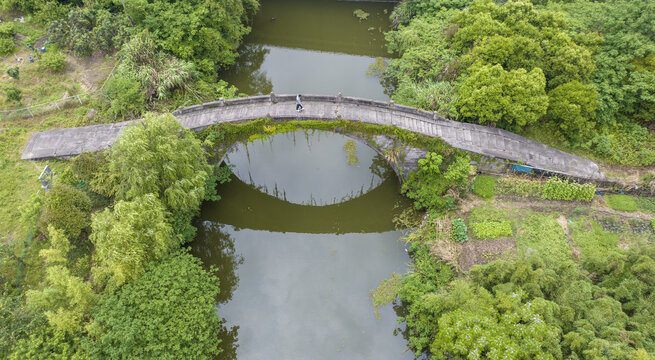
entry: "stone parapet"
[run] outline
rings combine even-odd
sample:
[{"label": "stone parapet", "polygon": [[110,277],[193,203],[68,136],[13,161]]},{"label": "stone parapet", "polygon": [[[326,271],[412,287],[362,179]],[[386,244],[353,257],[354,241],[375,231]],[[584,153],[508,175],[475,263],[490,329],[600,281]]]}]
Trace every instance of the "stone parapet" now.
[{"label": "stone parapet", "polygon": [[[428,136],[441,138],[451,146],[481,155],[518,162],[546,171],[582,179],[604,180],[605,176],[594,162],[550,147],[505,130],[467,123],[458,122],[444,118],[434,113],[388,102],[337,95],[303,95],[304,112],[295,112],[295,94],[271,95],[221,100],[179,109],[173,112],[181,124],[188,129],[200,130],[214,124],[245,121],[266,117],[276,120],[323,120],[327,121],[343,119],[381,125],[390,125]],[[85,151],[97,151],[110,147],[122,128],[130,122],[120,124],[100,125],[78,128],[52,130],[34,133],[22,155],[22,159],[39,159],[75,155]]]}]

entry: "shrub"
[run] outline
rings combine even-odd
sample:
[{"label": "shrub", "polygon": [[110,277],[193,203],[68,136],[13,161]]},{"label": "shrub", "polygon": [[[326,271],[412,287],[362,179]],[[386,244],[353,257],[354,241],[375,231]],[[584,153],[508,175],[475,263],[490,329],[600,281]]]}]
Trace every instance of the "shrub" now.
[{"label": "shrub", "polygon": [[476,177],[471,186],[471,191],[478,196],[484,199],[488,199],[494,196],[496,183],[498,179],[494,177],[484,175],[480,175]]},{"label": "shrub", "polygon": [[[470,165],[470,159],[468,155],[457,155],[452,157],[450,162],[446,167],[443,156],[432,152],[428,152],[425,159],[418,159],[418,170],[411,172],[407,179],[402,186],[402,192],[409,198],[415,200],[414,204],[416,209],[426,208],[427,209],[441,210],[452,208],[456,202],[454,197],[445,195],[448,190],[461,190],[466,183],[471,172],[476,169]],[[446,170],[442,171],[444,167]]]},{"label": "shrub", "polygon": [[622,211],[632,212],[637,210],[637,205],[634,198],[630,196],[626,195],[606,195],[605,199],[609,207],[615,210]]},{"label": "shrub", "polygon": [[107,83],[105,87],[105,92],[110,99],[110,104],[107,112],[114,118],[129,118],[139,116],[145,109],[145,97],[140,85],[139,81],[117,76],[111,78]]},{"label": "shrub", "polygon": [[455,218],[451,223],[452,227],[451,234],[454,241],[462,243],[468,241],[467,231],[468,231],[467,227],[463,219],[459,218]]},{"label": "shrub", "polygon": [[66,66],[66,55],[58,52],[50,52],[43,54],[42,58],[39,62],[39,69],[45,69],[49,70],[53,72],[60,72],[64,70]]},{"label": "shrub", "polygon": [[535,197],[541,197],[543,185],[540,181],[515,177],[505,177],[498,180],[495,190],[497,194],[508,195],[522,196],[526,197],[530,196]]},{"label": "shrub", "polygon": [[595,185],[590,183],[584,184],[580,184],[555,177],[552,177],[543,185],[542,199],[561,200],[575,200],[586,201],[588,202],[592,200],[595,193]]},{"label": "shrub", "polygon": [[485,221],[471,224],[471,230],[476,238],[481,239],[496,239],[500,237],[507,236],[512,236],[512,225],[507,221],[500,222],[490,221]]},{"label": "shrub", "polygon": [[62,231],[68,239],[72,240],[78,238],[82,230],[88,227],[90,224],[89,212],[91,211],[91,202],[88,196],[82,191],[72,186],[65,184],[56,184],[46,195],[44,204],[41,216],[39,220],[39,227],[42,233],[48,234],[48,225],[52,225],[55,228]]},{"label": "shrub", "polygon": [[0,38],[0,55],[3,56],[7,56],[13,53],[15,53],[14,52],[16,48],[13,39],[9,38]]},{"label": "shrub", "polygon": [[0,37],[3,38],[13,38],[15,34],[14,24],[11,22],[2,22],[4,23],[0,23]]},{"label": "shrub", "polygon": [[11,101],[20,102],[22,99],[22,93],[21,89],[17,86],[13,84],[8,85],[4,88],[7,98],[7,100]]},{"label": "shrub", "polygon": [[15,79],[19,79],[19,67],[17,66],[12,66],[14,67],[9,67],[7,70],[7,74],[11,77]]}]

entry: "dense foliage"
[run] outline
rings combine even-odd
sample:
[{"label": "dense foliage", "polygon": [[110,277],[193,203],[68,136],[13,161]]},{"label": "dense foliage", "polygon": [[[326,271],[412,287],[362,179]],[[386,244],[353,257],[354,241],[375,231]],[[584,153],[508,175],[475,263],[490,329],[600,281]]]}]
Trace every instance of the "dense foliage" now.
[{"label": "dense foliage", "polygon": [[90,55],[95,51],[111,51],[118,48],[129,37],[129,22],[126,16],[121,13],[112,13],[106,9],[100,7],[98,3],[94,3],[94,5],[87,7],[73,7],[68,14],[67,18],[53,21],[48,27],[48,32],[50,40],[64,47],[69,48],[77,54],[86,56]]},{"label": "dense foliage", "polygon": [[[467,278],[453,281],[444,289],[445,282],[436,285],[427,278],[419,285],[415,283],[416,273],[410,272],[403,281],[398,293],[399,297],[407,306],[407,335],[411,347],[417,355],[429,350],[435,359],[472,358],[502,358],[515,359],[538,358],[550,359],[569,358],[648,359],[647,353],[655,351],[653,315],[655,311],[655,285],[651,280],[655,270],[655,248],[651,246],[624,251],[615,246],[609,251],[610,261],[599,264],[594,261],[584,262],[582,268],[577,267],[571,260],[551,263],[534,256],[514,261],[497,260],[487,265],[474,267]],[[439,264],[435,259],[421,255],[417,266],[424,267],[424,261]],[[442,268],[434,276],[444,273]]]},{"label": "dense foliage", "polygon": [[[211,357],[219,352],[215,334],[221,327],[221,321],[214,311],[219,282],[211,272],[204,271],[198,261],[188,254],[173,255],[194,231],[190,222],[204,199],[217,199],[214,181],[228,179],[230,172],[216,172],[208,163],[200,141],[180,126],[172,116],[147,116],[144,121],[125,128],[112,150],[102,154],[84,153],[68,163],[55,179],[55,186],[43,196],[36,197],[24,210],[24,221],[35,229],[37,222],[42,233],[24,244],[23,255],[18,259],[12,250],[0,247],[0,314],[3,339],[0,343],[0,356],[12,359],[79,359],[115,357],[127,358],[176,354],[177,358]],[[161,328],[153,335],[137,325],[166,327],[171,319],[178,321],[173,328]],[[135,312],[127,313],[120,304],[134,300],[138,306],[130,305]],[[140,316],[152,320],[149,324],[131,321]],[[144,299],[151,300],[152,309],[144,310]],[[127,340],[124,326],[134,327]],[[106,207],[90,216],[91,207]],[[163,299],[170,300],[170,308],[162,307]]]},{"label": "dense foliage", "polygon": [[167,221],[165,208],[154,194],[147,194],[130,201],[122,200],[116,203],[112,209],[106,209],[102,212],[94,214],[90,239],[95,246],[93,275],[95,284],[112,292],[127,282],[134,280],[145,271],[146,264],[154,260],[161,259],[179,245],[179,240],[174,237],[173,230]]},{"label": "dense foliage", "polygon": [[174,1],[156,0],[149,1],[139,0],[124,0],[127,10],[136,26],[150,31],[158,45],[166,51],[181,59],[193,62],[201,72],[213,75],[224,66],[233,64],[237,55],[236,51],[242,37],[249,32],[250,28],[244,25],[248,15],[258,9],[258,2],[254,0],[214,0],[210,1],[198,0],[186,1],[178,0]]},{"label": "dense foliage", "polygon": [[168,257],[157,264],[151,265],[145,273],[135,281],[124,286],[116,293],[105,300],[93,313],[94,322],[91,326],[90,333],[91,338],[86,347],[91,358],[104,359],[109,358],[116,359],[139,358],[196,359],[210,358],[220,353],[218,335],[222,325],[221,320],[216,314],[215,307],[219,289],[218,278],[203,269],[198,259],[184,251]]},{"label": "dense foliage", "polygon": [[94,187],[108,195],[113,196],[118,200],[132,201],[147,194],[154,194],[163,205],[166,216],[181,242],[189,241],[196,231],[190,224],[190,220],[197,212],[202,201],[212,195],[206,189],[212,189],[216,179],[214,168],[207,163],[205,151],[198,140],[187,130],[182,127],[172,115],[157,116],[148,114],[143,121],[126,128],[107,154],[107,164],[102,177],[94,182]]},{"label": "dense foliage", "polygon": [[449,156],[444,162],[444,156],[433,152],[427,152],[425,159],[418,159],[418,169],[410,174],[402,186],[403,193],[409,198],[414,200],[416,209],[425,208],[435,210],[443,210],[454,207],[459,192],[463,190],[471,174],[475,172],[475,168],[470,163],[470,158],[468,154],[458,152]]},{"label": "dense foliage", "polygon": [[48,234],[48,226],[52,226],[57,229],[62,231],[67,238],[72,239],[77,239],[82,231],[90,226],[91,199],[84,192],[72,186],[65,184],[56,184],[46,195],[42,213],[39,222],[40,229],[43,233]]},{"label": "dense foliage", "polygon": [[539,140],[572,148],[579,148],[612,162],[635,165],[646,165],[655,162],[655,142],[643,125],[649,125],[655,113],[655,40],[652,35],[655,22],[653,2],[637,0],[596,2],[585,0],[566,1],[524,1],[494,2],[490,0],[460,0],[446,1],[431,0],[418,2],[404,1],[396,9],[392,17],[397,29],[386,34],[389,49],[401,56],[391,60],[384,74],[385,83],[394,83],[392,98],[397,102],[436,111],[445,116],[525,132]]},{"label": "dense foliage", "polygon": [[556,177],[551,177],[546,181],[537,180],[528,178],[512,177],[503,177],[496,183],[495,192],[504,195],[511,195],[529,197],[538,197],[551,200],[575,200],[589,202],[593,199],[597,187],[592,183],[581,184]]}]

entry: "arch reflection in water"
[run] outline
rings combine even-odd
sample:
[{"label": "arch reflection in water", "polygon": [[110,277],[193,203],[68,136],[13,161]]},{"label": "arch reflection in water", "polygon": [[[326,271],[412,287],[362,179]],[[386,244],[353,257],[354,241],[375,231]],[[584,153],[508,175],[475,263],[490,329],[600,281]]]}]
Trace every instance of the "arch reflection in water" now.
[{"label": "arch reflection in water", "polygon": [[[294,132],[277,134],[260,140],[239,144],[225,157],[225,162],[233,167],[234,174],[244,182],[254,186],[261,191],[292,203],[310,205],[325,205],[334,204],[358,197],[380,185],[392,171],[384,171],[389,167],[380,163],[385,161],[371,147],[343,135],[332,132],[313,130],[303,130]],[[346,144],[355,144],[349,149]]]},{"label": "arch reflection in water", "polygon": [[[306,163],[298,164],[297,177],[284,177],[289,170],[285,165],[271,166],[268,174],[275,184],[281,184],[280,179],[299,179],[290,186],[304,185],[305,194],[315,194],[314,187],[326,184],[303,174],[314,170],[321,161],[307,154],[317,155],[319,159],[338,158],[341,164],[339,178],[362,179],[380,178],[379,184],[372,186],[361,196],[338,203],[322,206],[293,203],[259,191],[257,186],[248,184],[233,176],[231,182],[219,186],[220,201],[204,203],[197,223],[198,233],[192,245],[192,252],[202,259],[205,266],[218,266],[222,292],[218,302],[218,314],[226,319],[223,343],[226,347],[221,359],[259,359],[263,358],[296,359],[412,359],[412,353],[404,352],[406,345],[402,336],[393,336],[397,325],[393,308],[389,306],[381,308],[381,321],[376,319],[368,292],[392,272],[406,272],[409,259],[402,244],[397,241],[401,233],[393,230],[392,217],[411,204],[399,194],[399,182],[383,159],[372,157],[368,166],[359,164],[367,174],[348,178],[347,172],[358,169],[349,166],[343,147],[345,138],[317,151],[313,139],[324,142],[327,134],[311,134],[296,133],[296,148],[291,147],[280,155],[276,147],[265,146],[249,147],[245,158],[259,158],[264,151],[269,159],[295,152],[306,153],[286,159],[293,162],[302,159]],[[335,198],[334,194],[323,192],[330,199]]]}]

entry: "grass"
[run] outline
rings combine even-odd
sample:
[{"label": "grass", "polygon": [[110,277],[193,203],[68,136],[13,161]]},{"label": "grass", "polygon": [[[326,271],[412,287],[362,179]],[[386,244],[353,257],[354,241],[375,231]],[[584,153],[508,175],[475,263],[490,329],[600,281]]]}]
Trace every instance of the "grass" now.
[{"label": "grass", "polygon": [[63,110],[55,116],[49,116],[45,115],[32,118],[4,120],[0,121],[0,185],[0,238],[5,237],[9,239],[26,236],[27,230],[20,223],[20,209],[40,188],[38,177],[47,163],[56,173],[63,171],[67,161],[51,159],[46,161],[26,161],[20,160],[22,149],[34,131],[41,131],[53,128],[85,125],[87,121],[85,114],[90,110],[85,107]]},{"label": "grass", "polygon": [[618,234],[603,230],[600,224],[593,220],[589,221],[583,217],[574,220],[569,226],[572,241],[580,250],[582,260],[584,261],[590,258],[605,258],[613,251],[617,249],[619,238]]},{"label": "grass", "polygon": [[489,206],[484,206],[486,207],[481,207],[472,209],[469,218],[468,217],[469,224],[475,223],[488,222],[501,222],[508,221],[509,219],[507,212],[503,210],[494,208]]},{"label": "grass", "polygon": [[604,197],[608,206],[613,209],[619,211],[633,212],[638,210],[637,204],[634,198],[630,196],[617,194],[618,195],[608,195]]},{"label": "grass", "polygon": [[542,213],[526,212],[524,209],[522,214],[515,223],[516,229],[515,234],[517,234],[515,240],[519,256],[524,257],[536,255],[548,262],[552,263],[556,263],[571,260],[571,252],[566,235],[562,227],[551,214]]},{"label": "grass", "polygon": [[471,186],[471,191],[478,196],[484,199],[488,199],[492,198],[495,194],[495,189],[496,183],[498,179],[494,177],[485,175],[478,175],[474,180]]},{"label": "grass", "polygon": [[636,205],[639,210],[644,212],[651,213],[655,213],[655,199],[642,197],[636,197],[635,200]]}]

